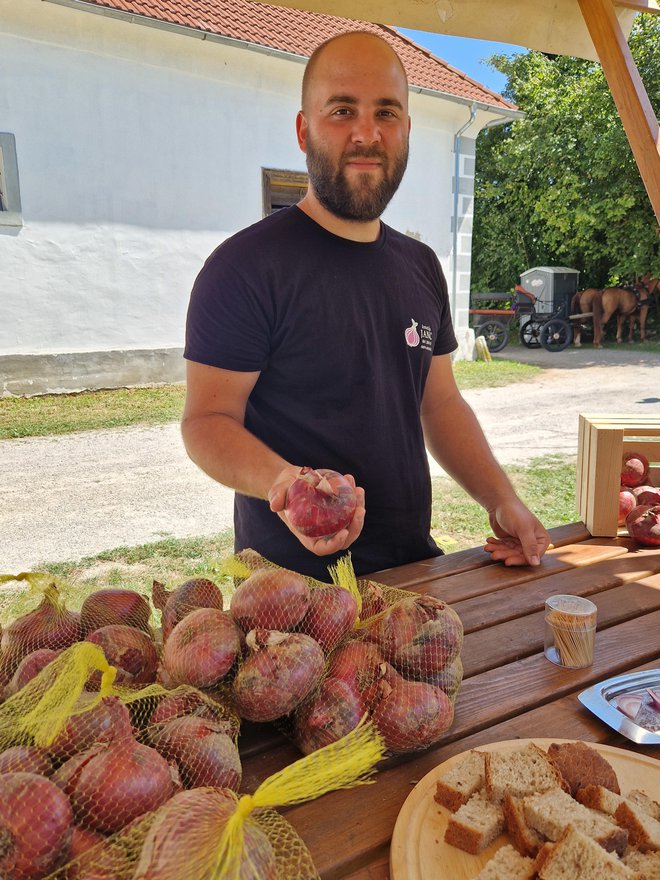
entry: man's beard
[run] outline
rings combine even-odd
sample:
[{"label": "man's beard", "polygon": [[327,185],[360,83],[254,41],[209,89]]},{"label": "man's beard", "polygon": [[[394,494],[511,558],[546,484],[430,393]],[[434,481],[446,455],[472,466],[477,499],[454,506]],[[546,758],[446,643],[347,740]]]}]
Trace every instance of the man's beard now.
[{"label": "man's beard", "polygon": [[[342,157],[340,167],[335,169],[328,155],[314,144],[308,133],[306,156],[309,179],[315,194],[322,205],[333,214],[343,219],[354,221],[370,221],[380,217],[398,188],[406,169],[408,157],[408,145],[392,160],[390,169],[390,160],[378,147],[356,148],[349,154]],[[344,162],[357,158],[380,158],[382,165],[383,176],[377,183],[373,180],[374,172],[360,173],[352,187],[344,172]]]}]

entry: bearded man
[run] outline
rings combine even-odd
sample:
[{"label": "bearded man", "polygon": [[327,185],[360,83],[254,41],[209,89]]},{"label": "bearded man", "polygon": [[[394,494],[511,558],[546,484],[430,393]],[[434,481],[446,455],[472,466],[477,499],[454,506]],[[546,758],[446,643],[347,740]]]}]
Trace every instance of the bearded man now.
[{"label": "bearded man", "polygon": [[[358,576],[441,554],[430,533],[431,485],[427,452],[487,510],[496,538],[486,544],[493,557],[507,564],[538,564],[550,541],[546,530],[517,496],[492,452],[474,414],[459,392],[453,376],[451,354],[456,347],[445,279],[433,249],[385,225],[379,218],[401,182],[407,163],[410,126],[407,77],[402,63],[388,42],[373,34],[356,30],[331,39],[316,48],[304,70],[301,107],[295,122],[298,142],[307,159],[309,189],[298,205],[283,209],[229,238],[211,254],[197,278],[191,296],[186,329],[187,391],[181,431],[189,457],[212,478],[235,490],[234,526],[236,551],[250,547],[281,566],[327,581],[327,568],[349,549]],[[286,493],[303,466],[332,469],[346,475],[356,488],[358,503],[349,525],[329,538],[307,538],[287,520]]]}]

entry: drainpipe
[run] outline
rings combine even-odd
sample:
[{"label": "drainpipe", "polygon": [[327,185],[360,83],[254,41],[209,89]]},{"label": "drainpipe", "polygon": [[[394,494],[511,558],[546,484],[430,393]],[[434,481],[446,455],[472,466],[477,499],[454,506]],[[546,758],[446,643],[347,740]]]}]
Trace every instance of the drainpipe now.
[{"label": "drainpipe", "polygon": [[476,104],[472,103],[470,110],[470,116],[466,123],[454,134],[454,147],[455,159],[454,182],[453,217],[453,263],[452,270],[451,303],[450,302],[452,316],[455,321],[457,305],[457,269],[458,247],[458,215],[459,193],[460,165],[460,153],[461,137],[464,132],[475,120],[477,109]]}]

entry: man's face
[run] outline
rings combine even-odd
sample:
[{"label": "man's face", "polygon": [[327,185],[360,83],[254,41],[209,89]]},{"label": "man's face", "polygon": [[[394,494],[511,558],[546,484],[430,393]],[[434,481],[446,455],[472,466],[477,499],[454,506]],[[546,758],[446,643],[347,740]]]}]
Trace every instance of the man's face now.
[{"label": "man's face", "polygon": [[298,142],[306,154],[310,185],[322,205],[336,216],[353,221],[371,221],[380,216],[399,186],[407,165],[409,121],[407,110],[407,82],[395,56],[381,41],[361,35],[351,35],[328,46],[319,58],[308,88],[304,107],[298,118]]}]

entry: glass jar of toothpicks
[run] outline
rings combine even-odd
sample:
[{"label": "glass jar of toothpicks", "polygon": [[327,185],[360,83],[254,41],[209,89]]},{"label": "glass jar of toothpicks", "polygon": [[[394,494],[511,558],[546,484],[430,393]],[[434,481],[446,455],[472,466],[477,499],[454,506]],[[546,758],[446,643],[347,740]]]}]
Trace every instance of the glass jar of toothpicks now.
[{"label": "glass jar of toothpicks", "polygon": [[556,595],[548,598],[545,604],[545,629],[544,652],[547,659],[556,664],[569,668],[582,668],[590,666],[593,662],[597,615],[597,606],[589,600],[581,597],[569,595]]}]

